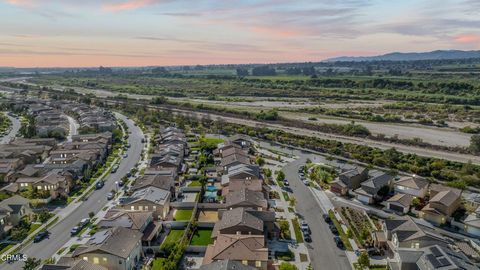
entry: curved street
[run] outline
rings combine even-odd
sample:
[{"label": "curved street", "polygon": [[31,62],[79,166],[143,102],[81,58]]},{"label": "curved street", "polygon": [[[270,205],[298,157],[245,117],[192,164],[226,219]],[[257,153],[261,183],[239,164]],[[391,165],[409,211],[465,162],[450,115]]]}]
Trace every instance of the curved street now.
[{"label": "curved street", "polygon": [[5,115],[10,119],[11,123],[12,123],[8,134],[7,134],[0,139],[0,144],[6,144],[13,140],[20,130],[21,124],[20,120],[16,117],[12,117],[11,115],[7,114]]}]

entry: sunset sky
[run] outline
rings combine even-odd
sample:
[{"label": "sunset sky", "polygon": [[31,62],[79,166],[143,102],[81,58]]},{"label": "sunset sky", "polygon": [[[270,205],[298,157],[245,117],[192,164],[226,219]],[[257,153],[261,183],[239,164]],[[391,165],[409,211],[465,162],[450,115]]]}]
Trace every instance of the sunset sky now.
[{"label": "sunset sky", "polygon": [[239,1],[185,0],[0,0],[0,66],[31,67],[120,66],[172,65],[317,61],[336,56],[364,56],[381,54],[396,51],[407,52],[446,49],[480,50],[480,0],[298,0],[294,1],[276,0]]}]

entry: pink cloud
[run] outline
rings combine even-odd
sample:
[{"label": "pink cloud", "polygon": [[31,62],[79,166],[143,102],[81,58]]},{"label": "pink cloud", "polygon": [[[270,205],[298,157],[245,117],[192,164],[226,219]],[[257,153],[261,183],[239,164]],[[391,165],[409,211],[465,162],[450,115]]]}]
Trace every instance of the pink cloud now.
[{"label": "pink cloud", "polygon": [[112,12],[117,12],[129,10],[132,10],[144,7],[153,4],[159,1],[153,0],[129,0],[121,3],[115,3],[107,4],[103,6],[103,9]]},{"label": "pink cloud", "polygon": [[266,26],[255,26],[251,28],[252,31],[256,33],[272,35],[272,36],[283,37],[285,38],[292,37],[301,35],[304,34],[297,30],[285,29],[280,27],[278,28]]},{"label": "pink cloud", "polygon": [[33,0],[7,0],[6,2],[9,4],[18,6],[29,7],[33,7],[37,5],[38,4],[37,1]]},{"label": "pink cloud", "polygon": [[470,34],[468,35],[460,35],[456,37],[455,38],[454,40],[459,43],[467,43],[480,42],[480,35]]}]

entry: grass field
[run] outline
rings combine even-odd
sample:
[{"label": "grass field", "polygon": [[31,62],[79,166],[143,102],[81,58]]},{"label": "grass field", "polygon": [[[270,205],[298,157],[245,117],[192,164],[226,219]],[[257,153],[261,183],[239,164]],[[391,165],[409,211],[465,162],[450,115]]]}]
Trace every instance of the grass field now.
[{"label": "grass field", "polygon": [[181,229],[183,230],[171,230],[168,235],[164,240],[162,243],[160,248],[161,248],[166,245],[168,245],[171,243],[175,243],[179,241],[182,237],[184,234],[185,230]]},{"label": "grass field", "polygon": [[178,221],[183,221],[190,220],[192,216],[193,210],[194,209],[179,209],[177,210],[176,210],[174,218]]},{"label": "grass field", "polygon": [[190,244],[193,245],[201,246],[205,246],[213,243],[213,239],[211,238],[212,230],[210,230],[200,229],[195,232]]},{"label": "grass field", "polygon": [[197,180],[193,180],[188,186],[189,187],[193,187],[202,186],[201,182]]}]

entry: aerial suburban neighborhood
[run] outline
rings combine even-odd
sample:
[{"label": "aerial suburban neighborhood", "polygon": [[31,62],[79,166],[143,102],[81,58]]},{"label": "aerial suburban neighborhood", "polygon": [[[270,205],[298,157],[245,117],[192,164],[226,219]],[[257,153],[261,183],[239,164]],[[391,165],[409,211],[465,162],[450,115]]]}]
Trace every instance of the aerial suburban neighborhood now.
[{"label": "aerial suburban neighborhood", "polygon": [[307,0],[191,1],[149,0],[0,0],[0,270],[469,270],[480,269],[480,0],[343,1]]}]

